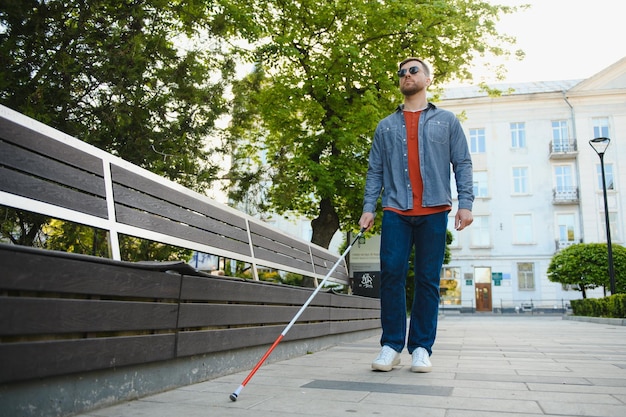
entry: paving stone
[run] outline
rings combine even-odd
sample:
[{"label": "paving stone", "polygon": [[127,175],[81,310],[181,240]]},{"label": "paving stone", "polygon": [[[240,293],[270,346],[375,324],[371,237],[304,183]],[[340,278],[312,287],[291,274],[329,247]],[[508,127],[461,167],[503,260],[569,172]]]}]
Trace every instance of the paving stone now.
[{"label": "paving stone", "polygon": [[399,417],[527,417],[552,416],[626,417],[626,327],[598,322],[564,320],[558,316],[463,315],[447,315],[440,320],[438,338],[433,350],[433,372],[424,374],[410,373],[411,356],[405,351],[401,354],[401,364],[389,372],[373,372],[369,366],[380,349],[378,337],[340,345],[324,351],[262,366],[233,403],[228,397],[250,372],[240,372],[156,395],[83,414],[78,417],[168,417],[172,416],[309,417],[390,416]]}]

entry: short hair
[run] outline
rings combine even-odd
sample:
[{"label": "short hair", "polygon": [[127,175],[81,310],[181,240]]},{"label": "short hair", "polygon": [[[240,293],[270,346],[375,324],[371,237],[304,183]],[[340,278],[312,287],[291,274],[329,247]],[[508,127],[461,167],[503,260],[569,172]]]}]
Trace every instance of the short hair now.
[{"label": "short hair", "polygon": [[423,60],[419,58],[415,57],[409,57],[400,62],[398,66],[399,71],[405,63],[412,61],[416,61],[420,63],[426,76],[430,77],[431,73],[430,68],[427,63]]}]

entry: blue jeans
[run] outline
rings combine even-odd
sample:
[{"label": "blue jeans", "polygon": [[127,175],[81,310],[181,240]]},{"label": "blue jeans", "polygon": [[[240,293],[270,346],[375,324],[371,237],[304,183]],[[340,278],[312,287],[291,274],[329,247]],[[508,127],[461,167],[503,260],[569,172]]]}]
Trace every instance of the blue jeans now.
[{"label": "blue jeans", "polygon": [[[381,299],[381,322],[383,331],[380,345],[387,345],[399,352],[403,351],[405,343],[410,354],[418,347],[423,347],[431,354],[436,335],[439,301],[440,273],[445,252],[448,211],[424,216],[403,216],[391,211],[384,211],[383,215],[380,253],[381,271],[380,293]],[[406,340],[407,314],[405,291],[409,257],[413,246],[415,246],[415,257],[414,261],[415,273],[415,284],[414,299],[411,312],[408,340]]]}]

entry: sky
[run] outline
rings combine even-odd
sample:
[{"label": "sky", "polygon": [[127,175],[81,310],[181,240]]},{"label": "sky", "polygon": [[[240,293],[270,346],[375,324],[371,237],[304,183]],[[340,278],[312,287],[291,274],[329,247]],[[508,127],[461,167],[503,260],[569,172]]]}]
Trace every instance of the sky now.
[{"label": "sky", "polygon": [[[526,54],[525,60],[518,62],[512,58],[505,62],[508,74],[504,82],[518,82],[584,79],[592,76],[626,56],[626,1],[622,0],[487,0],[493,4],[512,5],[531,4],[531,8],[511,15],[504,15],[497,25],[499,32],[517,38],[517,43],[512,49],[522,49]],[[483,66],[477,62],[472,71],[474,83],[482,81],[497,82],[489,73],[484,71]]]}]

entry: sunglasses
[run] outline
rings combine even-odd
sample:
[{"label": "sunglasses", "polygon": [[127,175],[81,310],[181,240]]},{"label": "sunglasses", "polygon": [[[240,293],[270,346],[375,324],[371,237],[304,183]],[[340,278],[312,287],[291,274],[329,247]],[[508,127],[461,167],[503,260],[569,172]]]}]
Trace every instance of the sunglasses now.
[{"label": "sunglasses", "polygon": [[400,78],[404,77],[407,73],[407,72],[411,74],[412,75],[417,74],[420,70],[421,69],[417,66],[413,66],[407,69],[400,69],[397,73],[399,78]]}]

